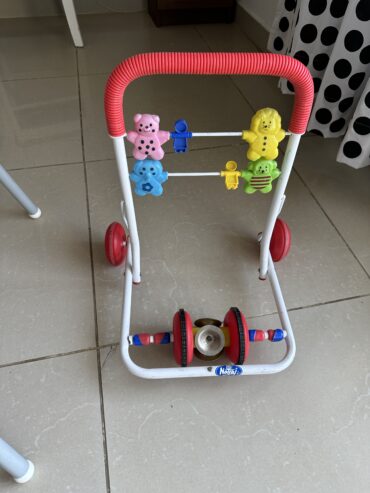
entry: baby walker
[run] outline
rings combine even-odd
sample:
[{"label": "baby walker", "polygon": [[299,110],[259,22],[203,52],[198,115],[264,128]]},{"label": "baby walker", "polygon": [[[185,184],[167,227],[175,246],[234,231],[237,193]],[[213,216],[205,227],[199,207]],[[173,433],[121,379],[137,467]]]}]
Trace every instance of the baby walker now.
[{"label": "baby walker", "polygon": [[[125,263],[125,274],[120,347],[122,359],[132,373],[143,378],[173,378],[268,374],[280,372],[292,363],[296,350],[293,332],[274,266],[274,262],[283,259],[290,249],[290,229],[278,216],[284,204],[285,191],[301,136],[305,132],[313,101],[313,82],[308,69],[296,59],[283,55],[252,53],[149,53],[134,56],[123,61],[110,75],[105,92],[105,111],[109,135],[113,142],[123,196],[121,207],[125,228],[117,222],[111,224],[106,232],[105,245],[107,259],[114,266]],[[175,313],[171,332],[130,335],[132,284],[140,284],[140,246],[130,180],[131,179],[139,196],[151,195],[160,196],[163,192],[163,183],[171,176],[223,176],[227,190],[236,190],[240,180],[245,180],[244,191],[248,194],[259,192],[266,193],[271,190],[273,180],[278,178],[263,234],[259,235],[260,247],[259,279],[269,279],[277,306],[282,328],[267,331],[248,328],[245,316],[239,308],[231,307],[222,322],[212,319],[201,319],[193,323],[189,313],[181,308]],[[160,74],[241,75],[271,75],[287,78],[295,88],[294,108],[289,127],[289,138],[281,169],[277,169],[278,144],[285,136],[280,117],[274,108],[260,109],[252,118],[251,129],[240,132],[195,133],[189,130],[189,124],[183,119],[176,120],[173,132],[159,130],[160,116],[147,114],[136,114],[134,118],[135,131],[126,132],[122,103],[125,89],[131,82],[140,77]],[[208,136],[238,136],[250,144],[247,152],[248,166],[244,171],[239,171],[234,161],[228,161],[223,171],[209,173],[166,173],[160,161],[165,155],[161,145],[172,138],[175,152],[186,152],[190,138]],[[150,344],[172,344],[174,359],[179,366],[147,369],[139,366],[130,357],[129,346],[144,346]],[[262,364],[246,364],[251,341],[285,341],[287,350],[284,358],[279,362]],[[129,173],[125,147],[125,138],[134,145],[133,155],[136,160],[133,170]],[[215,365],[209,362],[215,360],[224,352],[231,364]],[[189,366],[195,356],[208,361],[207,366]]]}]

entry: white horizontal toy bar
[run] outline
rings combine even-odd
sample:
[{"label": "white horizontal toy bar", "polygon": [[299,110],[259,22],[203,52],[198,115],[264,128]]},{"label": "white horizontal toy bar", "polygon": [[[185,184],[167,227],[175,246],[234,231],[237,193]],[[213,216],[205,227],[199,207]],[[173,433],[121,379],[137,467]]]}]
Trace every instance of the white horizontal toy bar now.
[{"label": "white horizontal toy bar", "polygon": [[[244,132],[190,132],[192,137],[241,137],[243,133]],[[287,136],[291,135],[291,132],[286,132]]]},{"label": "white horizontal toy bar", "polygon": [[191,132],[193,138],[194,137],[220,137],[225,136],[240,137],[242,136],[242,132]]},{"label": "white horizontal toy bar", "polygon": [[168,173],[168,176],[171,177],[179,177],[198,176],[221,176],[221,173],[219,172],[194,172],[184,173],[180,172],[178,173]]}]

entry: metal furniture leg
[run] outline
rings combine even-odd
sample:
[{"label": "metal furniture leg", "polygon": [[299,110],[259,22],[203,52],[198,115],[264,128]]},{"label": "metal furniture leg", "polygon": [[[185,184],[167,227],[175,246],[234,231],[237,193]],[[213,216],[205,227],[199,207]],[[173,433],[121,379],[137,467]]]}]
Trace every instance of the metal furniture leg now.
[{"label": "metal furniture leg", "polygon": [[0,163],[0,181],[13,197],[24,207],[28,214],[32,219],[38,219],[41,215],[41,211],[24,192]]},{"label": "metal furniture leg", "polygon": [[21,455],[6,442],[0,438],[0,467],[9,473],[17,483],[24,483],[30,480],[34,473],[34,466],[32,462],[26,459]]},{"label": "metal furniture leg", "polygon": [[62,0],[62,3],[73,40],[75,47],[82,47],[84,46],[77,18],[73,0]]}]

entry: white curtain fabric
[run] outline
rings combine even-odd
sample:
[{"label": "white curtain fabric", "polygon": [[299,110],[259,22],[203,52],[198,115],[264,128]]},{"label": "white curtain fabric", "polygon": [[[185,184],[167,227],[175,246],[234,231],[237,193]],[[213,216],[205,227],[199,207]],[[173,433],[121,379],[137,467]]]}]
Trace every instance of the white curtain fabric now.
[{"label": "white curtain fabric", "polygon": [[[366,100],[369,89],[364,89],[370,77],[370,0],[279,0],[277,12],[267,48],[273,52],[291,55],[298,59],[308,67],[313,77],[316,96],[308,128],[313,133],[326,137],[336,137],[344,135],[348,130],[338,154],[338,160],[354,167],[362,167],[370,164],[369,149],[370,119],[369,96]],[[293,87],[285,79],[278,82],[284,93],[293,93]]]}]

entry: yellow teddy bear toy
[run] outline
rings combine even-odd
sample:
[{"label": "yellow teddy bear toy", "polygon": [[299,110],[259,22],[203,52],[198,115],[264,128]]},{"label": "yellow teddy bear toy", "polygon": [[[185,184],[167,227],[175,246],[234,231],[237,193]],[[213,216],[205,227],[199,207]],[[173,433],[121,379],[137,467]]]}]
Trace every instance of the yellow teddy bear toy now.
[{"label": "yellow teddy bear toy", "polygon": [[250,130],[246,130],[242,132],[242,139],[250,144],[247,154],[247,158],[252,161],[256,161],[262,157],[268,160],[275,160],[278,155],[278,144],[285,138],[285,131],[281,127],[281,117],[275,109],[269,108],[265,108],[260,110],[252,117]]}]

